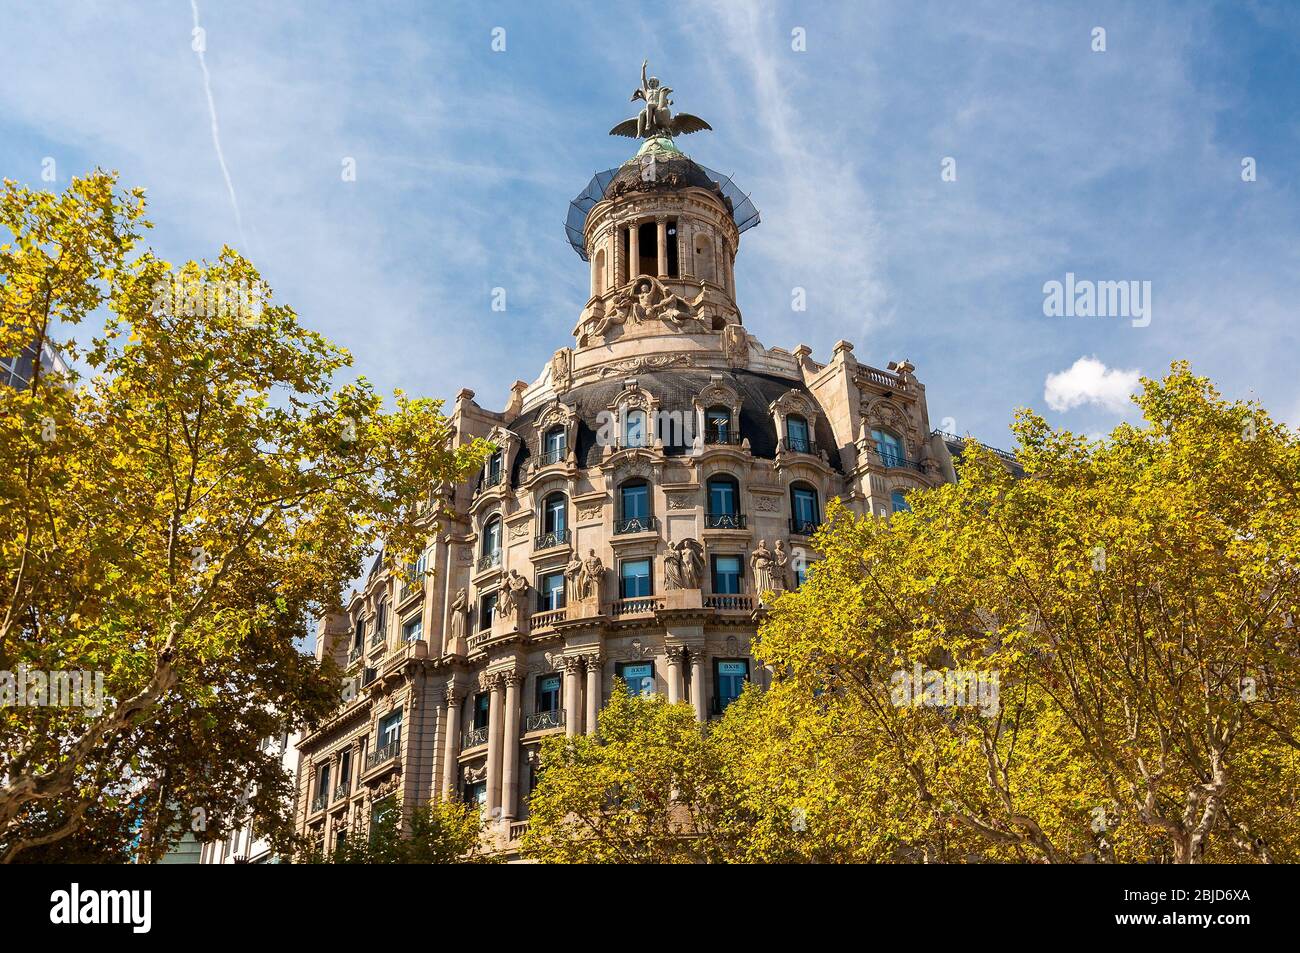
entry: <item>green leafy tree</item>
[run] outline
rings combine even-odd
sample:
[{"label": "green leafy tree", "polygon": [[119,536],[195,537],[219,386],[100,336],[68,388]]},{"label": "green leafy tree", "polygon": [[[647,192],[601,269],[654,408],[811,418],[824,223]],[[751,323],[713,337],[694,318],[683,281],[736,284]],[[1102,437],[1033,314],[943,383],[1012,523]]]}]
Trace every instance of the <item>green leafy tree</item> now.
[{"label": "green leafy tree", "polygon": [[[1022,411],[1016,425],[1026,477],[1016,480],[994,455],[971,445],[958,484],[911,496],[912,512],[885,521],[835,508],[814,546],[825,555],[804,587],[779,599],[761,632],[760,657],[788,676],[794,718],[816,699],[837,716],[870,772],[905,781],[909,790],[882,805],[881,823],[896,830],[902,856],[1067,862],[1089,860],[1192,862],[1297,859],[1297,678],[1300,601],[1300,440],[1256,405],[1225,400],[1183,364],[1162,381],[1146,380],[1137,401],[1145,419],[1096,442],[1050,428],[1039,416]],[[999,689],[993,705],[954,704],[956,693],[900,698],[898,675],[919,665],[951,679],[968,672]],[[827,785],[845,766],[834,756],[812,766],[809,777]]]},{"label": "green leafy tree", "polygon": [[620,679],[600,716],[597,736],[551,737],[542,744],[540,781],[530,800],[529,826],[521,846],[526,856],[551,863],[667,863],[707,861],[718,858],[714,808],[708,795],[716,788],[718,769],[690,705],[670,705],[662,696],[631,697]]},{"label": "green leafy tree", "polygon": [[[184,829],[214,839],[249,815],[273,842],[288,844],[290,786],[276,757],[262,750],[262,739],[321,716],[337,701],[338,675],[297,650],[315,619],[359,573],[371,540],[382,537],[396,560],[422,549],[440,514],[433,491],[463,479],[485,455],[482,444],[458,448],[438,402],[397,396],[390,410],[364,379],[334,386],[351,361],[347,353],[301,325],[293,309],[276,301],[252,265],[228,247],[212,262],[174,267],[138,246],[146,223],[143,190],[117,191],[115,176],[100,172],[75,181],[61,196],[5,183],[0,206],[0,355],[56,341],[76,373],[36,370],[24,387],[0,389],[0,687],[15,702],[0,709],[0,859],[11,861],[39,848],[45,857],[73,836],[88,844],[87,825],[139,810],[142,858],[157,857]],[[42,694],[26,674],[87,672],[77,705]],[[85,337],[80,327],[102,317],[102,329]]]},{"label": "green leafy tree", "polygon": [[310,850],[301,855],[304,863],[366,864],[440,864],[497,862],[496,858],[483,850],[484,823],[476,809],[456,801],[434,800],[412,808],[405,817],[395,803],[389,810],[381,810],[373,820],[368,837],[348,839],[326,858],[317,850]]}]

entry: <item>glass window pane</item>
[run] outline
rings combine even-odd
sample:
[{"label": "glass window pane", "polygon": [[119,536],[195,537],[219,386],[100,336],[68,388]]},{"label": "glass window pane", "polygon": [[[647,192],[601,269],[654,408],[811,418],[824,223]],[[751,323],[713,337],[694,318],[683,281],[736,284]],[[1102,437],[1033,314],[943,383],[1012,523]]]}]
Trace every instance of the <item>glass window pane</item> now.
[{"label": "glass window pane", "polygon": [[622,487],[622,519],[627,520],[648,518],[649,514],[648,497],[649,499],[648,486],[644,484],[639,484]]},{"label": "glass window pane", "polygon": [[633,598],[651,595],[650,560],[628,560],[621,563],[620,577],[621,593],[621,598]]}]

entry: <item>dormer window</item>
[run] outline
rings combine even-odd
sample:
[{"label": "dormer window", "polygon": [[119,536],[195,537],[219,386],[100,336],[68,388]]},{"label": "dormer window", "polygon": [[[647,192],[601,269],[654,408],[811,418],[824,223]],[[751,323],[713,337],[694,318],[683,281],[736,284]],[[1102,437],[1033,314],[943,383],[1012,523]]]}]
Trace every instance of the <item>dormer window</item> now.
[{"label": "dormer window", "polygon": [[627,413],[625,425],[624,442],[625,447],[634,448],[646,447],[647,429],[647,415],[643,410],[635,409]]},{"label": "dormer window", "polygon": [[492,454],[485,468],[484,481],[484,487],[491,487],[496,485],[501,482],[503,470],[504,459],[504,455],[502,451],[498,450]]},{"label": "dormer window", "polygon": [[707,444],[732,444],[731,412],[728,408],[719,406],[707,408],[705,415],[705,438]]},{"label": "dormer window", "polygon": [[812,453],[808,422],[804,417],[797,415],[791,415],[786,418],[787,447],[791,452],[806,453]]},{"label": "dormer window", "polygon": [[567,446],[566,433],[563,427],[555,426],[546,432],[543,442],[542,466],[557,463],[564,459]]}]

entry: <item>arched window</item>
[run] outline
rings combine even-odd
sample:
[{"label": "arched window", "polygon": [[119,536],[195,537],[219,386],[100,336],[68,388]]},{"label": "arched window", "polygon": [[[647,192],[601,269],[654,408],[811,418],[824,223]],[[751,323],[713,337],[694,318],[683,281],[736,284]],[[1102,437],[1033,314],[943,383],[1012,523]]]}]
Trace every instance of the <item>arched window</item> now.
[{"label": "arched window", "polygon": [[604,286],[606,263],[606,254],[603,248],[597,252],[593,262],[592,292],[594,296],[602,294],[604,290]]},{"label": "arched window", "polygon": [[907,511],[910,512],[911,508],[906,501],[905,496],[905,492],[900,490],[896,490],[891,493],[891,501],[893,512],[895,513]]},{"label": "arched window", "polygon": [[554,542],[561,542],[567,528],[567,499],[563,493],[555,492],[547,496],[543,503],[542,521],[544,534],[554,537]]},{"label": "arched window", "polygon": [[627,412],[625,425],[624,442],[625,447],[645,447],[647,442],[647,415],[643,410],[634,409]]},{"label": "arched window", "polygon": [[703,234],[697,234],[695,240],[694,255],[695,259],[694,268],[694,276],[710,283],[716,283],[716,274],[712,242],[708,236]]},{"label": "arched window", "polygon": [[731,438],[731,414],[730,409],[724,406],[713,406],[705,410],[705,442],[709,444],[728,444],[734,442]]},{"label": "arched window", "polygon": [[736,479],[728,475],[720,475],[709,479],[707,484],[708,502],[705,524],[706,528],[744,529],[744,516],[739,513],[739,485]]},{"label": "arched window", "polygon": [[375,630],[371,637],[371,646],[386,641],[388,620],[388,603],[386,599],[380,602],[377,609],[375,625]]},{"label": "arched window", "polygon": [[485,569],[499,564],[502,536],[502,524],[499,516],[493,516],[483,526],[481,546],[481,551],[478,568]]},{"label": "arched window", "polygon": [[543,466],[559,462],[564,459],[566,448],[566,432],[562,426],[556,426],[549,429],[546,433],[543,440],[543,454],[541,462]]},{"label": "arched window", "polygon": [[881,460],[885,466],[903,466],[906,460],[904,446],[900,438],[891,432],[884,430],[872,429],[872,437]]},{"label": "arched window", "polygon": [[614,528],[615,534],[642,532],[655,528],[650,511],[650,493],[648,481],[636,478],[625,483],[619,488],[619,515]]},{"label": "arched window", "polygon": [[792,533],[807,536],[812,535],[820,522],[817,491],[805,482],[791,485],[791,516],[790,529]]},{"label": "arched window", "polygon": [[786,422],[787,447],[791,452],[813,453],[810,439],[808,422],[802,415],[787,415]]}]

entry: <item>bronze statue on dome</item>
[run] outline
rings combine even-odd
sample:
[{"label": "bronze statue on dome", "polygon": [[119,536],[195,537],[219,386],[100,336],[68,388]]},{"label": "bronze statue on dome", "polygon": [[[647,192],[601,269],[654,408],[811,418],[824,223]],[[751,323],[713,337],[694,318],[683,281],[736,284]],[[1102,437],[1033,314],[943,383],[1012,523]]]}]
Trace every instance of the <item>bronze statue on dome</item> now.
[{"label": "bronze statue on dome", "polygon": [[642,100],[646,103],[636,118],[623,121],[610,130],[610,134],[641,139],[684,135],[713,128],[705,120],[688,113],[682,113],[673,118],[669,107],[674,103],[668,96],[673,91],[671,87],[662,85],[657,77],[647,77],[648,59],[642,65],[641,86],[632,93],[631,101]]}]

